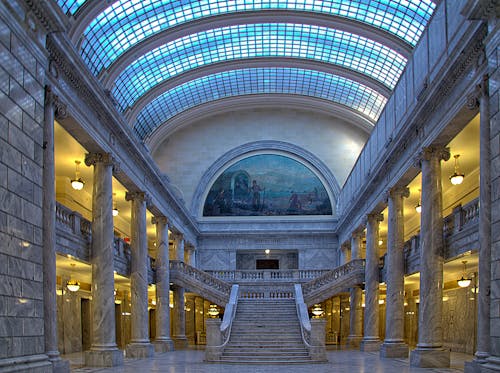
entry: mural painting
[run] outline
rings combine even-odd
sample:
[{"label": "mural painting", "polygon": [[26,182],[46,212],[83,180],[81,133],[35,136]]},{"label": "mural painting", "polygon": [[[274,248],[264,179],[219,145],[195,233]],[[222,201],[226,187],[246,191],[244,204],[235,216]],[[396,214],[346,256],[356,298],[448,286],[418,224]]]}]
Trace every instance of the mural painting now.
[{"label": "mural painting", "polygon": [[301,163],[288,157],[274,154],[261,154],[246,158],[229,167],[219,176],[210,189],[204,204],[203,216],[266,216],[289,215],[332,215],[332,210],[330,200],[325,188],[317,176],[309,169]]}]

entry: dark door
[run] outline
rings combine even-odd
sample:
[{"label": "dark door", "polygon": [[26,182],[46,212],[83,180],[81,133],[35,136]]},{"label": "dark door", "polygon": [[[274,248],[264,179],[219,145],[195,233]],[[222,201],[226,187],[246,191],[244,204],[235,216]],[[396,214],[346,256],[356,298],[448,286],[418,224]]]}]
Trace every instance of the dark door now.
[{"label": "dark door", "polygon": [[81,298],[81,325],[82,347],[82,351],[89,350],[91,345],[91,320],[90,303],[89,299]]},{"label": "dark door", "polygon": [[256,262],[256,268],[257,270],[266,269],[279,269],[279,260],[277,259],[257,259]]}]

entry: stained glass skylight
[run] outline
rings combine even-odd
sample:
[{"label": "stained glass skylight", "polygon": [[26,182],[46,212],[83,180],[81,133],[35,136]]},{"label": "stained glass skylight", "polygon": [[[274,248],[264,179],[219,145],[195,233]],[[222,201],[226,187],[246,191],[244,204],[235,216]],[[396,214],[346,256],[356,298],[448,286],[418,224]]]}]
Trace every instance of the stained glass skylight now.
[{"label": "stained glass skylight", "polygon": [[133,105],[138,98],[156,85],[187,70],[209,64],[228,60],[258,57],[290,57],[314,60],[338,65],[367,75],[392,89],[396,83],[406,63],[406,59],[397,53],[381,44],[357,35],[342,31],[317,26],[290,24],[252,24],[232,26],[205,31],[178,39],[153,50],[138,59],[127,67],[116,79],[113,94],[121,110]]},{"label": "stained glass skylight", "polygon": [[144,139],[158,127],[179,113],[204,103],[228,97],[257,94],[288,94],[317,97],[331,101],[348,107],[366,116],[375,122],[386,102],[386,98],[370,88],[348,79],[338,76],[317,71],[294,68],[251,68],[223,72],[202,77],[180,85],[164,93],[144,107],[137,117],[134,129],[140,138]]},{"label": "stained glass skylight", "polygon": [[[188,1],[153,0],[120,0],[112,4],[93,21],[85,31],[85,39],[82,45],[82,54],[86,56],[92,70],[97,74],[101,69],[106,68],[119,56],[128,49],[148,37],[171,27],[201,18],[230,13],[270,9],[283,9],[328,14],[342,17],[365,23],[393,34],[405,42],[413,46],[416,44],[435,8],[435,4],[430,0],[360,0],[356,1],[336,0],[321,1],[311,0],[241,0],[219,1],[210,0]],[[60,5],[73,13],[83,1],[58,0]]]}]

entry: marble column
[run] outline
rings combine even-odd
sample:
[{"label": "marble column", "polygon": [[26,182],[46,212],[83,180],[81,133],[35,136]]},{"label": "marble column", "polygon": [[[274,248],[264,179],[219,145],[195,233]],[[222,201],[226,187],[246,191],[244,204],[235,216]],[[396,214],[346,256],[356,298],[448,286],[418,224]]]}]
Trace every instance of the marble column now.
[{"label": "marble column", "polygon": [[150,343],[149,334],[148,289],[148,267],[149,263],[148,256],[146,225],[146,211],[148,200],[148,196],[143,192],[127,192],[125,198],[127,201],[131,201],[131,318],[131,341],[126,347],[126,355],[130,358],[146,358],[154,355],[154,346]]},{"label": "marble column", "polygon": [[184,259],[185,263],[193,267],[196,267],[196,263],[195,248],[191,245],[185,245],[185,257]]},{"label": "marble column", "polygon": [[344,244],[340,247],[339,266],[343,265],[350,261],[351,259],[351,253],[347,244],[348,243]]},{"label": "marble column", "polygon": [[45,352],[53,366],[53,372],[69,372],[69,361],[62,360],[58,348],[57,318],[56,279],[56,220],[55,179],[54,146],[54,125],[55,113],[57,109],[57,98],[52,92],[50,86],[47,86],[45,92],[44,122],[43,137],[45,146],[43,152],[43,269],[43,276],[44,324]]},{"label": "marble column", "polygon": [[92,338],[91,349],[85,352],[85,364],[89,366],[114,366],[123,364],[123,352],[117,348],[116,342],[115,321],[114,284],[114,232],[112,210],[112,174],[117,165],[110,153],[94,153],[86,155],[85,162],[87,166],[94,165],[92,205],[92,248],[91,252],[92,276]]},{"label": "marble column", "polygon": [[152,218],[152,224],[156,225],[156,241],[157,245],[156,266],[156,337],[153,343],[156,352],[165,352],[174,350],[173,342],[170,336],[170,319],[169,296],[170,283],[169,276],[169,241],[168,222],[166,217],[162,216],[157,216]]},{"label": "marble column", "polygon": [[416,349],[411,352],[410,357],[411,366],[430,368],[450,367],[450,351],[443,348],[442,311],[443,281],[443,224],[442,207],[441,160],[448,160],[450,156],[449,150],[441,147],[428,147],[423,149],[418,158],[422,172],[422,200],[420,246],[420,297],[418,325],[418,341]]},{"label": "marble column", "polygon": [[379,329],[379,256],[378,248],[379,232],[379,222],[383,220],[382,214],[368,214],[367,219],[366,248],[365,279],[365,301],[364,324],[364,336],[360,346],[360,351],[379,351],[380,346]]},{"label": "marble column", "polygon": [[[362,320],[363,316],[362,299],[362,290],[360,286],[356,286],[350,289],[350,326],[349,335],[347,338],[347,344],[351,347],[358,348],[363,337],[362,330]],[[356,232],[352,234],[351,241],[351,248],[350,259],[352,260],[361,258],[361,250],[362,232]]]},{"label": "marble column", "polygon": [[[173,290],[174,305],[173,312],[173,333],[172,338],[176,349],[186,348],[188,345],[188,341],[185,332],[185,301],[184,297],[185,293],[185,289],[180,286],[174,285]],[[184,261],[184,246],[185,242],[182,234],[177,233],[174,237],[175,238],[174,253],[175,260]]]},{"label": "marble column", "polygon": [[403,250],[404,240],[404,205],[403,198],[410,196],[408,187],[397,187],[390,190],[388,194],[388,230],[386,264],[386,280],[387,286],[386,307],[385,340],[381,347],[380,352],[380,357],[391,358],[408,357],[408,345],[404,343],[404,254]]}]

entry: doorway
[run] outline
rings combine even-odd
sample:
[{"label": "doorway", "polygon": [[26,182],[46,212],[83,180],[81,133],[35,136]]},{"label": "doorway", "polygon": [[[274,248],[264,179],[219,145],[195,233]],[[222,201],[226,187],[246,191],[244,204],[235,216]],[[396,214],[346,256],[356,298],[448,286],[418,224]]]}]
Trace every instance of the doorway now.
[{"label": "doorway", "polygon": [[256,259],[256,268],[257,270],[274,269],[278,270],[279,268],[279,260],[277,259]]}]

